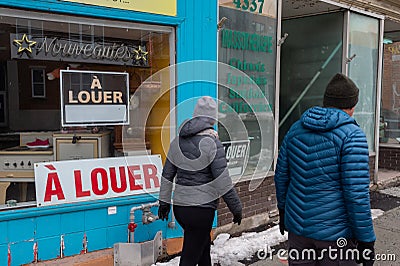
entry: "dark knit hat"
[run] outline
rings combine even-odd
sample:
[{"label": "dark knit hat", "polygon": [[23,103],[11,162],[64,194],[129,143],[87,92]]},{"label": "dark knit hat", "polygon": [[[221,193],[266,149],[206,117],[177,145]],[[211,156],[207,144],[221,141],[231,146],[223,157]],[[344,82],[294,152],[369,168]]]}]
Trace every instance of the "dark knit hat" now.
[{"label": "dark knit hat", "polygon": [[331,79],[326,88],[324,96],[323,103],[324,107],[335,107],[341,109],[349,109],[355,106],[358,102],[359,90],[355,84],[351,79],[340,73],[338,73]]}]

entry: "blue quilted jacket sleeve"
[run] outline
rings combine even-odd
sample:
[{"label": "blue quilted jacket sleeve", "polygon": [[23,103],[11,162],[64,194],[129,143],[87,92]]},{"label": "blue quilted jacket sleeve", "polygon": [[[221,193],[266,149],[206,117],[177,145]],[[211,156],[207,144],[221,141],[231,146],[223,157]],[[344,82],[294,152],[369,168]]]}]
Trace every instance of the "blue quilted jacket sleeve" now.
[{"label": "blue quilted jacket sleeve", "polygon": [[274,180],[275,184],[277,201],[278,208],[284,210],[285,208],[286,197],[290,179],[290,174],[287,153],[287,137],[288,139],[287,135],[284,139],[279,151],[279,152]]},{"label": "blue quilted jacket sleeve", "polygon": [[375,241],[375,237],[370,209],[369,184],[370,184],[369,169],[369,156],[368,145],[364,134],[361,130],[357,130],[344,140],[342,151],[341,163],[340,167],[341,171],[343,195],[344,195],[345,205],[354,236],[358,240],[365,242],[370,242]]}]

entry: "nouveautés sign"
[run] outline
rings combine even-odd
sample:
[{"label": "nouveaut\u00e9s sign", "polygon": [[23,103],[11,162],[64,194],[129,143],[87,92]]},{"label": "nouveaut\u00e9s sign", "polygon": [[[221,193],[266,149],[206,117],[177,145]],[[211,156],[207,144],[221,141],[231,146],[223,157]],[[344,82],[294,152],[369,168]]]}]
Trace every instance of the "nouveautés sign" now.
[{"label": "nouveaut\u00e9s sign", "polygon": [[158,155],[151,155],[147,156],[134,156],[94,159],[74,161],[62,161],[37,163],[34,168],[37,206],[45,206],[86,201],[141,194],[158,192],[160,185],[162,166],[161,157]]},{"label": "nouveaut\u00e9s sign", "polygon": [[144,12],[158,14],[173,16],[176,16],[177,12],[177,0],[62,0],[64,1],[80,3],[92,5],[108,7],[129,10]]},{"label": "nouveaut\u00e9s sign", "polygon": [[129,91],[129,80],[128,73],[116,72],[82,71],[72,70],[60,70],[61,107],[62,126],[91,126],[120,125],[129,124],[129,114],[128,101]]},{"label": "nouveaut\u00e9s sign", "polygon": [[11,58],[20,59],[28,59],[52,61],[63,61],[85,63],[95,63],[119,65],[123,64],[135,66],[148,66],[148,61],[149,53],[146,49],[146,45],[140,45],[128,42],[123,43],[104,40],[96,42],[92,40],[88,41],[78,39],[46,36],[31,36],[27,34],[15,34],[10,34],[11,52]]}]

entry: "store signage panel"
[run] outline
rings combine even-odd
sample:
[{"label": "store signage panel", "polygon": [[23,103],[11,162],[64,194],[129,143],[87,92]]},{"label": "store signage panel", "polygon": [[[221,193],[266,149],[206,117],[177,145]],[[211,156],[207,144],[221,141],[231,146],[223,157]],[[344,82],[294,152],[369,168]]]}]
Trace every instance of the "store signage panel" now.
[{"label": "store signage panel", "polygon": [[[219,16],[220,20],[218,35],[218,61],[230,66],[219,68],[219,84],[225,84],[218,87],[219,111],[226,117],[224,122],[228,124],[231,118],[238,115],[246,129],[250,142],[248,150],[248,160],[246,173],[253,173],[253,171],[268,171],[271,164],[274,142],[274,129],[273,114],[276,88],[277,30],[278,23],[277,18],[278,0],[219,0]],[[241,167],[235,167],[232,162],[230,173],[234,175],[240,172]],[[222,130],[222,141],[227,140]],[[235,154],[242,155],[238,149]]]},{"label": "store signage panel", "polygon": [[118,157],[95,159],[63,161],[36,163],[34,167],[36,192],[37,206],[45,206],[88,201],[143,194],[159,192],[162,169],[162,163],[160,155],[151,155],[147,156],[136,156]]},{"label": "store signage panel", "polygon": [[27,34],[16,34],[12,33],[10,36],[11,58],[16,59],[31,59],[36,60],[59,61],[86,63],[95,63],[119,65],[123,64],[135,66],[148,66],[148,61],[149,53],[146,49],[146,45],[139,45],[132,43],[113,42],[112,40],[103,40],[100,42],[88,41],[70,38],[65,38],[49,36],[33,37]]},{"label": "store signage panel", "polygon": [[116,125],[122,125],[129,124],[129,114],[128,101],[129,91],[129,80],[128,73],[116,72],[82,71],[72,70],[60,70],[61,107],[62,126],[93,126]]},{"label": "store signage panel", "polygon": [[101,6],[129,10],[144,12],[165,15],[172,16],[176,16],[177,12],[177,0],[62,0],[65,1],[92,5]]},{"label": "store signage panel", "polygon": [[[233,112],[240,113],[249,113],[254,112],[260,114],[270,113],[273,108],[275,89],[276,39],[276,29],[277,21],[270,13],[267,17],[263,12],[247,12],[242,8],[237,8],[236,4],[242,6],[254,1],[226,1],[220,0],[219,16],[227,18],[226,22],[221,28],[219,32],[219,61],[229,65],[232,70],[220,75],[219,79],[230,88],[229,89],[219,88],[219,99],[222,101],[219,108],[220,112],[225,113]],[[256,2],[270,7],[273,2],[276,6],[276,1],[265,1]],[[257,130],[248,128],[250,132]],[[250,121],[246,126],[251,125]],[[267,99],[269,106],[265,101]]]},{"label": "store signage panel", "polygon": [[273,17],[277,17],[276,16],[277,7],[276,0],[219,0],[219,6],[227,7],[230,8],[245,12],[255,13],[256,14],[269,16]]},{"label": "store signage panel", "polygon": [[244,172],[248,159],[250,144],[250,140],[240,140],[236,141],[228,141],[222,143],[224,147],[227,161],[228,169],[229,173],[231,177],[238,176],[242,176]]}]

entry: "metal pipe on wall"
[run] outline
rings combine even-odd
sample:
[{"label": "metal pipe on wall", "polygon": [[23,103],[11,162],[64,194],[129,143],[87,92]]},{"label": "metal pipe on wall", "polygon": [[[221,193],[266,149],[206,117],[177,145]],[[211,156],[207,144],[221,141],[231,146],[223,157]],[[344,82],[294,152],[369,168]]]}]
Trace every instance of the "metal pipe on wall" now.
[{"label": "metal pipe on wall", "polygon": [[[159,202],[158,201],[156,202],[146,204],[142,204],[138,206],[132,207],[130,210],[130,219],[129,217],[130,224],[136,224],[134,223],[135,217],[134,212],[137,210],[142,210],[149,209],[152,207],[159,206]],[[129,237],[128,241],[129,243],[133,243],[134,241],[134,230],[130,230],[129,233]],[[153,217],[156,219],[152,220],[149,220],[149,222],[152,222],[158,219],[158,216]]]}]

